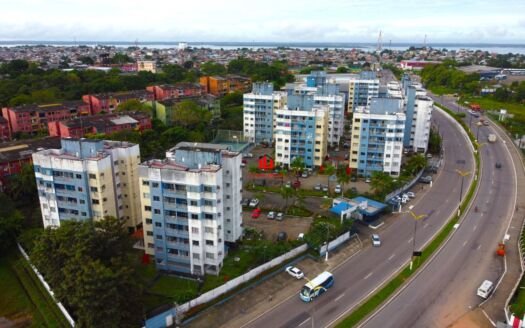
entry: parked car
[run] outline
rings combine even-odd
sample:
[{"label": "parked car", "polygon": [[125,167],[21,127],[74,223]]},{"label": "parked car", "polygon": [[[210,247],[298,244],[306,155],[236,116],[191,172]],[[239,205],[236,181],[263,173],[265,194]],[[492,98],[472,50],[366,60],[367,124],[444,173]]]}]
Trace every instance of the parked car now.
[{"label": "parked car", "polygon": [[353,194],[358,194],[358,191],[356,187],[351,187],[350,190]]},{"label": "parked car", "polygon": [[302,178],[307,178],[308,176],[308,171],[304,170],[301,175]]},{"label": "parked car", "polygon": [[352,175],[350,181],[352,182],[356,182],[357,180],[357,176],[356,175]]},{"label": "parked car", "polygon": [[283,214],[282,212],[278,212],[275,219],[279,221],[282,221],[283,219]]},{"label": "parked car", "polygon": [[322,191],[324,192],[328,192],[328,186],[326,185],[322,185]]},{"label": "parked car", "polygon": [[250,200],[247,198],[243,198],[241,201],[241,206],[249,206]]},{"label": "parked car", "polygon": [[409,202],[410,198],[408,197],[409,196],[404,194],[401,198],[401,202],[404,204],[407,204],[405,203]]},{"label": "parked car", "polygon": [[297,180],[293,182],[292,185],[295,189],[299,188],[301,186],[301,182],[298,180]]},{"label": "parked car", "polygon": [[484,120],[483,123],[484,126],[489,126],[489,122],[486,120]]},{"label": "parked car", "polygon": [[319,191],[321,191],[322,187],[322,185],[321,184],[317,184],[314,186],[314,190]]},{"label": "parked car", "polygon": [[240,166],[242,168],[243,168],[247,165],[245,163],[241,163]]},{"label": "parked car", "polygon": [[245,158],[253,158],[253,154],[251,153],[246,153],[242,156]]},{"label": "parked car", "polygon": [[253,210],[252,213],[251,217],[254,218],[259,218],[261,213],[261,210],[257,208]]},{"label": "parked car", "polygon": [[407,194],[406,195],[410,198],[415,198],[415,193],[410,191],[409,191],[405,193]]},{"label": "parked car", "polygon": [[403,199],[399,196],[396,196],[392,198],[392,202],[393,200],[396,204],[401,202],[402,200]]},{"label": "parked car", "polygon": [[371,181],[371,179],[370,178],[366,178],[365,181],[365,183],[370,183]]},{"label": "parked car", "polygon": [[286,267],[285,271],[293,277],[297,279],[301,279],[304,277],[304,273],[299,269],[297,267],[289,266],[287,267]]},{"label": "parked car", "polygon": [[287,240],[287,233],[283,231],[282,231],[278,233],[277,237],[277,241],[283,241]]},{"label": "parked car", "polygon": [[285,183],[285,187],[287,188],[291,188],[291,183],[292,182],[288,181]]},{"label": "parked car", "polygon": [[270,211],[267,216],[267,219],[271,219],[269,220],[275,219],[276,214],[275,213],[274,211]]},{"label": "parked car", "polygon": [[425,177],[421,177],[419,180],[419,182],[429,184],[432,182],[432,176],[423,176]]},{"label": "parked car", "polygon": [[349,154],[345,154],[344,157],[345,160],[348,160],[349,158]]},{"label": "parked car", "polygon": [[501,169],[502,165],[500,162],[496,162],[495,167],[499,169],[500,167]]},{"label": "parked car", "polygon": [[372,244],[374,247],[378,247],[381,246],[381,242],[380,238],[378,234],[372,234],[371,238],[372,240]]},{"label": "parked car", "polygon": [[259,202],[260,201],[256,198],[252,198],[254,199],[251,199],[249,203],[249,207],[250,207],[254,208],[258,206]]},{"label": "parked car", "polygon": [[337,193],[341,193],[342,190],[340,185],[336,185],[334,189],[334,192]]}]

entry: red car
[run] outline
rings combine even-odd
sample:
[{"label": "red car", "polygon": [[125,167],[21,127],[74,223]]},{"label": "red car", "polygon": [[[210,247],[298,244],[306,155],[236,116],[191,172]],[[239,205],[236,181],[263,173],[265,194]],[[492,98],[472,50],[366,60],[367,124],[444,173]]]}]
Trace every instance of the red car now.
[{"label": "red car", "polygon": [[261,210],[257,208],[253,210],[252,213],[251,217],[254,218],[258,218],[260,216],[261,212]]}]

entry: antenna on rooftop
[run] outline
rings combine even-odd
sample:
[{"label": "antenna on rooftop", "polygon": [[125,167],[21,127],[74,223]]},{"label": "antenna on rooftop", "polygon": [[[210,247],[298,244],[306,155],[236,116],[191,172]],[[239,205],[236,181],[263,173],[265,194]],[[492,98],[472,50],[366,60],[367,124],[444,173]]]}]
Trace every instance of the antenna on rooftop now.
[{"label": "antenna on rooftop", "polygon": [[382,32],[380,29],[379,35],[377,41],[376,51],[380,53],[382,49]]}]

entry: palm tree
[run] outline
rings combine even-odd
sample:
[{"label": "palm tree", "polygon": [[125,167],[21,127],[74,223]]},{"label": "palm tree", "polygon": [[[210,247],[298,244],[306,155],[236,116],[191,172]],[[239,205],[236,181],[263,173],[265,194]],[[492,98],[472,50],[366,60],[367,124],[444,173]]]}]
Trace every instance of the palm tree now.
[{"label": "palm tree", "polygon": [[376,194],[381,195],[385,194],[388,190],[390,190],[393,185],[393,178],[388,174],[384,172],[379,172],[377,171],[373,173],[371,177],[370,184],[372,188],[376,193]]},{"label": "palm tree", "polygon": [[427,163],[427,159],[421,154],[419,154],[409,158],[406,163],[406,170],[412,175],[413,175],[420,170],[426,167]]},{"label": "palm tree", "polygon": [[286,211],[288,207],[288,200],[292,197],[294,193],[294,189],[293,188],[281,187],[280,191],[280,195],[282,196],[285,201],[285,206],[284,211]]},{"label": "palm tree", "polygon": [[349,176],[344,168],[344,166],[342,169],[338,170],[337,175],[337,180],[342,186],[341,191],[343,195],[344,193],[345,185],[350,182],[350,176]]},{"label": "palm tree", "polygon": [[305,165],[304,161],[302,157],[296,156],[289,165],[291,170],[293,171],[295,175],[297,180],[298,180],[298,174],[304,169]]},{"label": "palm tree", "polygon": [[334,174],[336,170],[334,166],[330,164],[329,164],[324,168],[324,172],[327,174],[328,178],[328,191],[330,194],[330,177]]}]

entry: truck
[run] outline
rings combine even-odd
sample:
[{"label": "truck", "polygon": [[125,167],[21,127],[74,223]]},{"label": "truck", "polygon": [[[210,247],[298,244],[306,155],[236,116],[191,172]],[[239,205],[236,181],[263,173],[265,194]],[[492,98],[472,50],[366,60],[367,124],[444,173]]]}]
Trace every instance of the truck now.
[{"label": "truck", "polygon": [[488,137],[488,141],[492,143],[496,142],[497,139],[496,134],[489,134]]},{"label": "truck", "polygon": [[481,109],[480,105],[475,103],[473,103],[469,105],[470,109],[473,111],[478,111],[478,113]]}]

